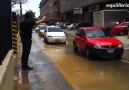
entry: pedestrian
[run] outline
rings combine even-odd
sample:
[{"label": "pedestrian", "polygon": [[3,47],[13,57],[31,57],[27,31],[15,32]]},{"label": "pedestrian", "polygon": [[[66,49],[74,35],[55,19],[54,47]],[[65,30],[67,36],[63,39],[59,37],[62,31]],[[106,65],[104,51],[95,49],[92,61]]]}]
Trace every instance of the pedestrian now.
[{"label": "pedestrian", "polygon": [[33,27],[41,23],[45,20],[46,17],[45,16],[41,19],[36,21],[34,18],[34,15],[32,11],[27,11],[25,14],[24,19],[20,24],[20,34],[22,46],[22,52],[21,61],[22,67],[21,65],[23,71],[24,70],[33,70],[33,68],[28,65],[28,61],[31,48],[32,42],[31,37],[32,39],[32,31]]}]

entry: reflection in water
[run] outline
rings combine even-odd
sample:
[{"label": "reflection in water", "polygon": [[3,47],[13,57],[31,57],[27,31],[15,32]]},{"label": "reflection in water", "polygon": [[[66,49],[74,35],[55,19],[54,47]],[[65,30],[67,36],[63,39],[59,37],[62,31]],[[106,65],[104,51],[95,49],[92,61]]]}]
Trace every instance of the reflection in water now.
[{"label": "reflection in water", "polygon": [[15,84],[14,87],[15,85],[14,90],[42,90],[42,86],[40,86],[38,80],[37,82],[37,77],[35,76],[34,71],[23,71],[19,70],[19,80],[14,82],[16,83]]},{"label": "reflection in water", "polygon": [[30,90],[30,86],[29,82],[30,84],[29,80],[29,76],[28,78],[29,71],[23,71],[19,70],[18,74],[19,73],[18,77],[19,75],[19,79],[14,81],[14,90]]},{"label": "reflection in water", "polygon": [[30,84],[28,75],[30,71],[20,71],[19,74],[20,79],[19,80],[19,90],[30,90]]}]

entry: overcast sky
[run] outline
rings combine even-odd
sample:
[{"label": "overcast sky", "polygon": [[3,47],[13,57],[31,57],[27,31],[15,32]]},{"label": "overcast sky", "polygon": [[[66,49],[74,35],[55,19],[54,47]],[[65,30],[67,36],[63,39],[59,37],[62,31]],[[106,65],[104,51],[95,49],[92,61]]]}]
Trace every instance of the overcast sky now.
[{"label": "overcast sky", "polygon": [[[36,13],[35,15],[37,18],[40,14],[39,9],[39,5],[41,1],[42,0],[28,0],[28,2],[22,5],[23,11],[23,15],[27,10],[31,10]],[[15,9],[14,7],[13,10],[18,10],[19,9],[19,5],[15,5]]]}]

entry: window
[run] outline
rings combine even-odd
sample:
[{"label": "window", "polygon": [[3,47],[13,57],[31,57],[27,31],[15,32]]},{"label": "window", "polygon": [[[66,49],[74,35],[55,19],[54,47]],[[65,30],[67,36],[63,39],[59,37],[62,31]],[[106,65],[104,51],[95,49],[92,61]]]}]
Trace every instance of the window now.
[{"label": "window", "polygon": [[88,29],[90,30],[86,30],[86,33],[87,37],[92,38],[101,37],[105,37],[105,33],[100,29]]},{"label": "window", "polygon": [[79,29],[76,34],[76,35],[81,36],[85,36],[85,33],[83,29]]},{"label": "window", "polygon": [[46,30],[46,26],[40,26],[41,31],[42,30]]},{"label": "window", "polygon": [[85,33],[83,29],[80,29],[80,36],[85,36]]},{"label": "window", "polygon": [[60,28],[48,28],[48,32],[62,32],[64,31]]}]

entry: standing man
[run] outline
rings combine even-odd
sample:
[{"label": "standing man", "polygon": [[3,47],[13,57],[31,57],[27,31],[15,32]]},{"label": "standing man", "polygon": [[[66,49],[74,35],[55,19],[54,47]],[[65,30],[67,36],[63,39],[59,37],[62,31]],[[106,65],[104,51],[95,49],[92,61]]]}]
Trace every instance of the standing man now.
[{"label": "standing man", "polygon": [[39,24],[45,20],[45,15],[41,20],[35,21],[34,19],[34,15],[32,11],[29,11],[25,13],[25,15],[24,19],[20,24],[20,33],[22,45],[22,55],[21,60],[22,66],[22,70],[33,70],[33,68],[28,65],[28,61],[31,48],[32,42],[31,37],[32,39],[32,31],[33,27]]}]

